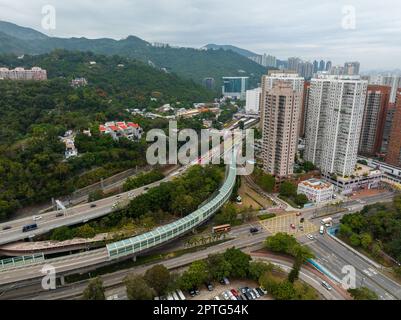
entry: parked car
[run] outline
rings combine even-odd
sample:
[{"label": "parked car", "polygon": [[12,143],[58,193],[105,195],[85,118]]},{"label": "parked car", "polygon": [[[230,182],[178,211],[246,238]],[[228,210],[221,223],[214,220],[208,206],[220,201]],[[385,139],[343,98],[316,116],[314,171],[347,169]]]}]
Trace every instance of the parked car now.
[{"label": "parked car", "polygon": [[261,297],[259,293],[258,293],[256,289],[252,289],[251,292],[253,292],[255,294],[256,298],[260,298]]},{"label": "parked car", "polygon": [[223,279],[225,285],[230,285],[230,282],[228,278],[226,277],[224,278]]},{"label": "parked car", "polygon": [[261,285],[260,290],[265,294],[263,295],[267,295],[268,294],[267,290],[263,287]]},{"label": "parked car", "polygon": [[314,240],[314,236],[312,235],[307,235],[307,238],[310,240]]},{"label": "parked car", "polygon": [[249,300],[254,300],[254,298],[251,294],[250,292],[246,292],[245,295],[248,301]]},{"label": "parked car", "polygon": [[188,292],[191,297],[195,297],[196,295],[196,293],[194,289],[190,289]]},{"label": "parked car", "polygon": [[200,294],[200,292],[198,288],[196,287],[194,287],[195,294],[198,295]]},{"label": "parked car", "polygon": [[239,294],[237,290],[233,289],[232,288],[231,292],[235,297],[239,297]]},{"label": "parked car", "polygon": [[217,300],[215,301],[221,300],[218,296],[214,297],[213,301],[214,300]]},{"label": "parked car", "polygon": [[213,285],[209,282],[208,282],[205,284],[207,289],[208,289],[209,292],[213,291],[214,289]]},{"label": "parked car", "polygon": [[265,295],[263,291],[262,292],[261,288],[256,288],[256,290],[259,294],[261,297]]},{"label": "parked car", "polygon": [[222,295],[225,300],[230,300],[230,298],[227,292],[223,292]]}]

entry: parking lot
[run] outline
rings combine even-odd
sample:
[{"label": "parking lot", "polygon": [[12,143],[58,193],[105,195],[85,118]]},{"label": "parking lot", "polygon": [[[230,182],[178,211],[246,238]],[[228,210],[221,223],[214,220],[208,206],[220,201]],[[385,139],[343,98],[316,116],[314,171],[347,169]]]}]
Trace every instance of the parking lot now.
[{"label": "parking lot", "polygon": [[[230,285],[222,285],[219,283],[213,283],[214,287],[213,291],[209,292],[205,286],[200,287],[200,294],[190,299],[195,300],[202,301],[213,300],[217,295],[223,302],[224,300],[223,293],[232,289],[239,291],[240,288],[248,287],[253,289],[259,287],[258,283],[253,281],[247,280],[235,280],[230,283]],[[268,295],[264,295],[256,300],[272,300],[272,297]],[[188,297],[187,293],[184,294]]]},{"label": "parking lot", "polygon": [[284,215],[278,216],[274,218],[263,221],[260,222],[263,228],[265,228],[270,234],[274,235],[278,233],[286,233],[298,237],[313,233],[319,231],[319,227],[313,224],[306,220],[302,224],[301,222],[302,216],[297,216],[297,212]]}]

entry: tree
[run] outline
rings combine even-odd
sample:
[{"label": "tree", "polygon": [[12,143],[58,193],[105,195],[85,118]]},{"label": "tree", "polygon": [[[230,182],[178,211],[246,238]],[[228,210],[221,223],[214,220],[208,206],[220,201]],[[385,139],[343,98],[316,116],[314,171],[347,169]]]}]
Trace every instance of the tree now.
[{"label": "tree", "polygon": [[165,294],[171,282],[171,279],[170,272],[165,266],[161,265],[157,265],[146,271],[144,278],[146,282],[149,286],[155,290],[158,295],[162,295]]},{"label": "tree", "polygon": [[225,253],[224,254],[224,258],[230,263],[232,267],[231,276],[237,278],[245,278],[248,274],[251,257],[240,250],[235,248],[230,248],[232,249],[227,249]]},{"label": "tree", "polygon": [[378,300],[378,295],[374,292],[368,288],[364,287],[360,287],[362,288],[350,289],[348,291],[355,301],[356,300]]},{"label": "tree", "polygon": [[234,204],[230,202],[231,203],[226,204],[221,210],[221,212],[217,214],[215,218],[215,222],[218,224],[233,224],[237,218],[237,210]]},{"label": "tree", "polygon": [[285,233],[277,233],[277,234],[273,236],[266,239],[265,244],[266,248],[269,250],[276,252],[289,254],[292,248],[297,245],[297,243],[296,239],[292,236]]},{"label": "tree", "polygon": [[147,283],[143,277],[138,275],[130,274],[132,275],[128,275],[124,280],[124,283],[126,287],[128,299],[131,300],[151,300],[155,297],[156,293]]},{"label": "tree", "polygon": [[280,187],[280,195],[286,197],[295,197],[297,194],[297,187],[293,184],[287,181],[286,181],[282,183]]},{"label": "tree", "polygon": [[360,238],[361,246],[365,249],[369,249],[373,242],[372,236],[368,233],[363,233]]},{"label": "tree", "polygon": [[266,273],[268,272],[272,272],[274,269],[274,265],[270,263],[268,264],[263,262],[255,261],[254,262],[250,262],[249,269],[249,277],[254,280],[257,281]]},{"label": "tree", "polygon": [[309,200],[306,195],[302,194],[298,194],[295,199],[295,203],[301,207],[305,207],[303,206],[309,202]]},{"label": "tree", "polygon": [[187,290],[191,289],[195,286],[199,286],[209,278],[209,274],[206,261],[201,260],[200,261],[196,261],[192,263],[187,271],[183,273],[183,274],[179,280],[179,284],[182,289]]},{"label": "tree", "polygon": [[230,276],[232,271],[232,266],[225,258],[223,254],[212,254],[214,255],[209,255],[207,259],[208,268],[210,275],[211,278],[217,281]]},{"label": "tree", "polygon": [[105,290],[103,286],[103,282],[100,277],[97,277],[89,282],[88,287],[84,290],[83,295],[84,300],[105,300]]}]

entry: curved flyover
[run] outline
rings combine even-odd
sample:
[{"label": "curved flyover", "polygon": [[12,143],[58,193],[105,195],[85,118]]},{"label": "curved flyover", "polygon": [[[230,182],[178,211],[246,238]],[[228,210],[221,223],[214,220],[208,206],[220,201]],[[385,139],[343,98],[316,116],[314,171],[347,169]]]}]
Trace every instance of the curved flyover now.
[{"label": "curved flyover", "polygon": [[158,228],[152,231],[136,237],[107,245],[107,247],[100,249],[78,254],[69,255],[69,256],[30,263],[18,266],[13,265],[0,267],[0,285],[15,283],[27,280],[31,280],[43,277],[41,270],[41,266],[50,264],[56,268],[59,275],[66,274],[79,270],[86,269],[96,266],[109,264],[112,260],[120,258],[124,259],[165,244],[172,240],[181,236],[207,221],[217,210],[221,208],[230,197],[236,181],[237,170],[234,160],[233,164],[229,165],[228,173],[225,181],[218,193],[212,200],[197,210],[186,217],[175,222]]},{"label": "curved flyover", "polygon": [[137,236],[133,238],[117,242],[107,245],[108,254],[110,259],[114,259],[126,256],[128,256],[148,250],[181,236],[207,221],[213,214],[219,210],[230,197],[236,181],[236,167],[235,163],[229,166],[229,170],[227,178],[216,197],[215,197],[209,202],[188,216],[168,225],[157,228],[150,232]]}]

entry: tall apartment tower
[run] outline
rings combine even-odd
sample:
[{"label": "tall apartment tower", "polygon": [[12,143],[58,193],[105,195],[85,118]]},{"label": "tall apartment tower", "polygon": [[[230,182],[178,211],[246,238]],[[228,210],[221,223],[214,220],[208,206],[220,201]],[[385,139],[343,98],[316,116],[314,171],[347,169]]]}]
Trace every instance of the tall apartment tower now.
[{"label": "tall apartment tower", "polygon": [[320,75],[319,77],[311,80],[311,85],[308,104],[308,118],[306,122],[306,141],[305,158],[316,165],[321,170],[324,175],[338,174],[344,176],[350,176],[354,171],[356,163],[366,97],[368,82],[361,80],[359,76],[346,76]]},{"label": "tall apartment tower", "polygon": [[401,89],[398,89],[396,97],[396,105],[391,132],[390,136],[390,140],[387,151],[386,162],[391,165],[397,166],[401,166],[401,125],[400,127],[401,121]]},{"label": "tall apartment tower", "polygon": [[263,101],[265,111],[264,114],[263,140],[262,144],[263,154],[263,169],[264,171],[277,177],[286,177],[293,174],[293,170],[298,141],[298,131],[300,111],[302,102],[302,93],[294,89],[291,83],[284,81],[278,81],[273,84],[272,88],[263,93],[264,100]]},{"label": "tall apartment tower", "polygon": [[381,154],[387,154],[388,148],[390,141],[391,134],[393,121],[396,109],[396,104],[390,102],[389,105],[386,116],[386,118],[383,133],[383,138],[381,148]]},{"label": "tall apartment tower", "polygon": [[303,77],[301,77],[295,72],[283,70],[284,71],[279,71],[269,71],[268,75],[262,76],[262,93],[260,105],[261,123],[261,127],[262,131],[264,126],[263,126],[265,106],[266,96],[265,96],[269,89],[272,89],[275,83],[283,81],[291,85],[294,91],[298,92],[303,94],[304,84],[305,81]]},{"label": "tall apartment tower", "polygon": [[348,75],[359,75],[360,69],[360,63],[358,62],[347,62],[344,64],[345,74]]},{"label": "tall apartment tower", "polygon": [[299,133],[299,137],[304,137],[305,135],[306,121],[308,117],[308,107],[310,88],[310,82],[308,81],[307,80],[304,84],[303,100],[302,105],[300,116]]},{"label": "tall apartment tower", "polygon": [[362,126],[359,148],[359,153],[368,156],[375,156],[380,154],[383,140],[387,114],[391,92],[391,87],[385,86],[379,86],[369,85],[367,91],[367,95]]}]

